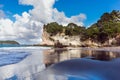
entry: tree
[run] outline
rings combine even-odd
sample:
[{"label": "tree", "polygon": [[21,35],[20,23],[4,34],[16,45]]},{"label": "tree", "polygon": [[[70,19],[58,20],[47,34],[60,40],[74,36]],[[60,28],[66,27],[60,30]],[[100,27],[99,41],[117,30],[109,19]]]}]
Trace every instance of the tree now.
[{"label": "tree", "polygon": [[44,26],[44,29],[49,33],[51,34],[49,35],[57,35],[55,34],[59,33],[63,32],[63,26],[58,24],[59,23],[54,22],[49,24],[48,24]]},{"label": "tree", "polygon": [[83,31],[85,28],[77,25],[73,23],[69,23],[66,27],[65,30],[65,34],[71,36],[79,35],[83,33]]}]

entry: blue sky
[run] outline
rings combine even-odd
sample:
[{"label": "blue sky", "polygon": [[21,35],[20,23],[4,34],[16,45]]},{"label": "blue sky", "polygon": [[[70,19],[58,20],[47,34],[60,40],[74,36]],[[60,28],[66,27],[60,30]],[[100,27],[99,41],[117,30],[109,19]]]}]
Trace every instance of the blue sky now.
[{"label": "blue sky", "polygon": [[40,43],[42,40],[42,33],[43,25],[52,22],[56,22],[63,25],[66,25],[71,22],[81,26],[83,26],[83,25],[87,27],[91,25],[97,21],[103,13],[107,12],[111,12],[113,10],[120,10],[120,0],[55,0],[57,1],[53,0],[0,0],[0,40],[15,40],[23,44],[31,44]]},{"label": "blue sky", "polygon": [[18,0],[0,0],[0,4],[4,6],[1,8],[5,11],[8,11],[12,13],[13,14],[17,14],[15,13],[20,14],[25,11],[29,11],[27,10],[34,8],[32,6],[22,5],[21,6],[18,2]]},{"label": "blue sky", "polygon": [[[54,4],[54,8],[57,8],[59,12],[60,11],[63,11],[67,17],[69,17],[75,15],[79,15],[77,14],[82,13],[86,14],[87,18],[84,22],[84,23],[86,26],[90,25],[98,20],[101,15],[105,12],[110,12],[115,9],[116,10],[120,10],[120,0],[59,0]],[[7,16],[10,16],[8,17],[13,18],[11,17],[13,14],[17,14],[21,15],[23,13],[21,12],[27,11],[33,8],[32,6],[20,5],[18,2],[18,0],[0,0],[0,4],[4,6],[1,8],[6,12]]]},{"label": "blue sky", "polygon": [[15,14],[17,14],[21,15],[23,13],[21,12],[27,11],[33,8],[32,6],[20,5],[18,1],[19,0],[0,0],[0,5],[2,5],[1,9],[5,12],[7,16],[11,18],[13,20],[14,20],[12,16]]},{"label": "blue sky", "polygon": [[87,15],[87,20],[85,21],[85,25],[89,25],[97,21],[104,12],[110,12],[115,9],[116,10],[120,10],[120,0],[59,0],[54,6],[55,8],[56,6],[59,11],[64,11],[67,16],[78,15],[76,14],[83,13]]}]

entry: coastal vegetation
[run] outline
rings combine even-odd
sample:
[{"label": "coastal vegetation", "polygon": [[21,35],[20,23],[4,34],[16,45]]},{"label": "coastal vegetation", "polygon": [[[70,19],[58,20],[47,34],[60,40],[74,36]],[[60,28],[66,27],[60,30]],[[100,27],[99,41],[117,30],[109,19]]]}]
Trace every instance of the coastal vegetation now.
[{"label": "coastal vegetation", "polygon": [[58,23],[54,22],[50,23],[46,25],[44,25],[44,31],[45,31],[51,35],[51,36],[55,36],[55,35],[64,33],[65,35],[70,36],[80,36],[80,41],[83,41],[90,40],[94,42],[97,42],[102,44],[106,42],[106,41],[110,39],[115,38],[120,34],[120,11],[114,10],[112,12],[108,13],[107,12],[102,15],[98,21],[89,27],[87,28],[84,26],[78,26],[77,24],[71,23],[70,23],[66,26],[59,25]]},{"label": "coastal vegetation", "polygon": [[99,41],[101,41],[101,43],[103,43],[107,40],[111,38],[113,38],[117,36],[120,32],[120,12],[118,11],[113,10],[111,13],[104,13],[101,17],[97,22],[98,23],[93,24],[92,26],[87,29],[88,30],[87,33],[89,38]]},{"label": "coastal vegetation", "polygon": [[5,41],[0,41],[0,44],[18,44],[18,45],[20,44],[16,41],[12,41],[9,40]]},{"label": "coastal vegetation", "polygon": [[65,33],[65,35],[74,36],[75,35],[79,35],[83,33],[85,29],[85,27],[79,26],[73,23],[70,23],[66,26],[59,25],[59,24],[55,22],[51,22],[53,23],[50,23],[46,25],[44,25],[44,28],[49,34],[54,35],[62,33]]},{"label": "coastal vegetation", "polygon": [[43,26],[45,26],[44,29],[46,29],[47,32],[51,35],[56,35],[57,33],[61,33],[63,30],[63,26],[58,24],[59,23],[54,22],[52,23],[50,23],[46,25]]}]

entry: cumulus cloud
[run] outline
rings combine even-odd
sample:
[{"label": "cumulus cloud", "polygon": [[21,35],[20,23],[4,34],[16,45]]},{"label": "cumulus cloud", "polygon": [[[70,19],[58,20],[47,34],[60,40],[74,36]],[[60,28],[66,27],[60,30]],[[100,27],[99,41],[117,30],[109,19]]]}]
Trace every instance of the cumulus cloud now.
[{"label": "cumulus cloud", "polygon": [[[52,22],[58,22],[58,23],[63,25],[67,25],[67,24],[72,22],[77,24],[79,25],[83,25],[83,21],[86,19],[86,15],[84,14],[80,14],[75,16],[67,17],[64,12],[60,12],[55,8],[53,8],[54,3],[55,5],[55,0],[19,0],[19,4],[26,5],[32,5],[33,7],[33,9],[28,12],[23,12],[21,16],[17,14],[14,15],[14,16],[16,20],[14,22],[9,19],[1,18],[0,21],[0,40],[3,39],[3,40],[5,39],[9,39],[16,40],[22,43],[29,43],[33,44],[36,43],[40,43],[41,39],[42,31],[44,23],[45,24]],[[0,15],[3,16],[4,12],[2,11],[0,11]]]},{"label": "cumulus cloud", "polygon": [[[9,38],[8,39],[12,37],[14,37],[14,36],[13,33],[14,35],[13,31],[14,33],[12,25],[13,23],[11,20],[7,19],[0,19],[0,40],[5,38]],[[8,28],[9,25],[9,30]]]},{"label": "cumulus cloud", "polygon": [[59,24],[66,25],[69,23],[76,23],[78,25],[82,25],[80,26],[84,25],[83,22],[86,18],[86,15],[85,14],[81,14],[74,16],[72,16],[69,18],[65,16],[64,12],[60,12],[55,8],[54,10],[53,8],[53,13],[52,17],[54,21],[54,22],[58,22]]},{"label": "cumulus cloud", "polygon": [[53,13],[52,15],[53,10],[52,12],[53,8],[53,6],[55,2],[55,0],[22,0],[18,1],[22,4],[27,5],[32,5],[34,8],[28,12],[32,15],[32,19],[37,20],[45,24],[49,22],[53,22],[52,17]]},{"label": "cumulus cloud", "polygon": [[22,41],[20,42],[23,42],[28,43],[26,42],[30,43],[28,42],[35,43],[35,41],[36,39],[36,42],[40,42],[41,38],[42,26],[44,25],[40,22],[36,21],[30,18],[33,18],[26,12],[25,12],[21,15],[23,16],[15,15],[13,16],[16,18],[16,22],[14,22],[14,25],[12,26],[14,26],[16,30],[14,31],[18,34],[20,35],[17,35],[17,39],[20,40]]},{"label": "cumulus cloud", "polygon": [[27,12],[23,12],[22,15],[22,16],[16,14],[16,15],[13,16],[16,18],[16,21],[14,22],[9,19],[0,19],[0,40],[6,40],[4,39],[11,40],[16,40],[22,43],[26,43],[26,44],[30,43],[32,44],[36,42],[40,42],[41,41],[41,37],[42,27],[40,27],[44,25],[40,22],[35,21],[31,19],[31,17]]},{"label": "cumulus cloud", "polygon": [[71,16],[70,18],[66,16],[64,12],[60,12],[55,8],[53,8],[54,3],[55,5],[55,0],[33,0],[35,1],[31,0],[19,0],[20,4],[29,5],[31,5],[35,8],[29,11],[29,13],[33,16],[31,17],[35,20],[37,20],[45,24],[47,23],[54,22],[58,22],[60,24],[65,25],[71,22],[73,22],[79,25],[83,25],[83,20],[87,19],[86,18],[86,15],[84,14],[80,14],[75,16]]}]

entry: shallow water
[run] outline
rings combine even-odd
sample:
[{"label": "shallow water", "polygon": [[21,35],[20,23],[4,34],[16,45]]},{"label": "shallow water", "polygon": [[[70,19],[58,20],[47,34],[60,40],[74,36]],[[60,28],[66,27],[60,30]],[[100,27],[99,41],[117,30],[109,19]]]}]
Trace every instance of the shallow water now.
[{"label": "shallow water", "polygon": [[[43,59],[43,50],[48,48],[36,47],[16,47],[14,48],[2,48],[0,49],[0,53],[10,55],[13,53],[11,52],[17,53],[11,56],[13,56],[12,58],[9,56],[8,55],[6,60],[6,58],[4,59],[0,56],[0,61],[1,59],[2,61],[3,59],[3,62],[0,64],[4,63],[4,62],[5,59],[8,63],[10,64],[4,65],[3,64],[0,68],[0,80],[27,80],[33,76],[33,74],[34,74],[41,71],[41,70],[45,69],[45,64],[42,62],[44,62]],[[29,55],[25,58],[21,58],[20,56],[20,52],[25,53],[26,53]],[[13,58],[17,59],[21,59],[16,63],[14,63],[14,61],[10,59],[14,59]],[[25,55],[24,53],[23,55]],[[17,58],[16,56],[17,54]]]},{"label": "shallow water", "polygon": [[[28,56],[23,59],[22,57],[18,62],[13,64],[10,63],[6,65],[2,65],[0,68],[0,80],[120,80],[119,73],[120,75],[120,52],[116,52],[104,51],[99,50],[99,51],[92,49],[91,50],[85,49],[68,49],[70,50],[64,49],[53,49],[42,47],[20,47],[16,48],[4,48],[0,49],[0,51],[2,54],[6,54],[2,52],[7,52],[7,54],[11,54],[11,52],[14,52],[17,57],[16,59],[19,58],[17,54],[20,52],[29,54]],[[2,59],[1,57],[0,59]]]}]

